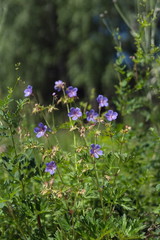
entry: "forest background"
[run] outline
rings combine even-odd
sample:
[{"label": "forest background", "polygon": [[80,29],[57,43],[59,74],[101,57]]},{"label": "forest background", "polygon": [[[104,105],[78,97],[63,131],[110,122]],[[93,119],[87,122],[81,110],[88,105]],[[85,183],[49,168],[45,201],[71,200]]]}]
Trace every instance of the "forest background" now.
[{"label": "forest background", "polygon": [[[14,64],[21,63],[21,67],[18,73],[26,84],[31,84],[38,91],[42,98],[47,104],[51,99],[51,93],[54,91],[53,84],[56,80],[61,79],[71,85],[75,85],[80,88],[82,97],[87,97],[91,94],[91,89],[95,88],[97,93],[105,94],[109,97],[113,95],[115,91],[114,86],[118,80],[113,65],[117,57],[114,47],[113,33],[118,27],[122,43],[126,63],[128,67],[132,67],[132,62],[129,57],[135,51],[133,41],[130,30],[115,8],[114,2],[107,0],[98,1],[94,0],[92,1],[88,0],[84,1],[78,0],[38,0],[25,1],[17,0],[1,0],[0,15],[0,60],[1,64],[0,73],[1,84],[0,95],[1,97],[5,95],[7,91],[7,86],[13,85],[17,76]],[[124,1],[122,0],[117,3],[126,17],[136,29],[136,23],[137,5],[136,1]],[[17,89],[17,97],[21,96],[20,93],[26,87],[22,84],[22,89]],[[104,19],[110,29],[107,29],[104,23]]]}]

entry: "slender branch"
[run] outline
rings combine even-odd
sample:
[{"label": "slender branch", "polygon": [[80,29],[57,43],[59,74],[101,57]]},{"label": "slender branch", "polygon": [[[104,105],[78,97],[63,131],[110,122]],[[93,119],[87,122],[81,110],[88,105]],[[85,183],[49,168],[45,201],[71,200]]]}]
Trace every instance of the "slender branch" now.
[{"label": "slender branch", "polygon": [[137,34],[136,33],[130,24],[128,20],[123,13],[119,7],[116,1],[113,1],[115,7],[117,11],[125,23],[129,28],[131,30],[131,34],[133,35]]}]

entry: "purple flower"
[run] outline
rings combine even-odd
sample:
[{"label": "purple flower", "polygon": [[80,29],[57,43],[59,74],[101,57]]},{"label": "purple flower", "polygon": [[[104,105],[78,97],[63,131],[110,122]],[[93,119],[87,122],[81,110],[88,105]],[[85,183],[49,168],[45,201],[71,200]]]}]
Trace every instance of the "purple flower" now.
[{"label": "purple flower", "polygon": [[46,164],[45,172],[49,172],[52,176],[54,174],[57,167],[54,161],[50,161],[52,162],[46,163]]},{"label": "purple flower", "polygon": [[37,133],[36,136],[38,138],[39,138],[45,135],[46,131],[49,131],[49,128],[45,125],[43,123],[39,123],[38,126],[39,127],[34,128],[34,132]]},{"label": "purple flower", "polygon": [[30,85],[28,85],[26,89],[24,91],[24,95],[25,97],[29,97],[32,93],[32,88],[34,88]]},{"label": "purple flower", "polygon": [[55,82],[54,89],[58,91],[58,92],[61,91],[61,90],[64,86],[65,83],[63,81],[59,80]]},{"label": "purple flower", "polygon": [[68,116],[72,118],[72,120],[76,120],[80,117],[82,116],[82,112],[81,112],[80,108],[76,108],[72,107],[70,110],[70,113],[69,111]]},{"label": "purple flower", "polygon": [[99,149],[101,148],[100,145],[96,144],[91,144],[90,154],[96,158],[99,158],[99,156],[103,155],[103,151]]},{"label": "purple flower", "polygon": [[110,121],[115,120],[117,118],[118,114],[117,112],[113,112],[113,110],[109,110],[105,115],[105,116],[109,122]]},{"label": "purple flower", "polygon": [[66,94],[69,96],[67,97],[73,98],[71,97],[76,97],[77,95],[78,88],[74,88],[71,86],[69,86],[66,91]]},{"label": "purple flower", "polygon": [[96,113],[94,109],[90,109],[92,110],[86,112],[87,117],[87,121],[97,122],[96,121],[97,116],[98,118],[98,113]]},{"label": "purple flower", "polygon": [[96,99],[99,104],[99,107],[103,107],[106,106],[107,108],[108,104],[108,98],[107,98],[102,95],[98,95],[97,99]]}]

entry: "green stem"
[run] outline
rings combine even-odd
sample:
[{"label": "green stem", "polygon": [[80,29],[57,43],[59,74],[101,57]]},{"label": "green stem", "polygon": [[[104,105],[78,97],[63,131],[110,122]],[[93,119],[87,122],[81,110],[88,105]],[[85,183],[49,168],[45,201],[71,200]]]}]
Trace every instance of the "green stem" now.
[{"label": "green stem", "polygon": [[57,167],[57,172],[63,185],[64,188],[65,184],[63,180],[62,176],[58,168]]},{"label": "green stem", "polygon": [[[75,239],[75,235],[74,224],[74,218],[73,220],[74,217],[72,212],[71,217],[72,227],[73,239],[74,240]],[[64,184],[63,178],[58,168],[57,167],[57,172],[63,185],[63,186],[62,190],[65,186],[65,182]],[[70,210],[68,203],[64,197],[64,200],[66,207],[68,211],[69,214]],[[75,197],[73,206],[72,207],[76,204],[75,203],[76,197]]]},{"label": "green stem", "polygon": [[100,188],[99,179],[97,168],[96,163],[94,158],[92,156],[93,162],[95,173],[96,178],[97,190],[98,190],[100,199],[101,205],[103,212],[103,217],[105,220],[106,216],[105,209],[104,208],[103,197],[102,192]]},{"label": "green stem", "polygon": [[[49,123],[46,118],[44,113],[42,111],[42,115],[44,120],[49,128],[52,129]],[[55,133],[54,136],[55,140],[58,145],[59,146],[60,146],[59,141]]]},{"label": "green stem", "polygon": [[[55,120],[54,113],[54,112],[53,112],[52,116],[53,128],[56,132]],[[58,139],[55,133],[54,132],[54,136],[56,143],[57,141],[58,146],[60,146],[59,140]],[[54,105],[54,99],[53,97],[52,105]]]},{"label": "green stem", "polygon": [[[11,135],[12,143],[15,153],[15,157],[18,158],[18,156],[15,143],[12,130],[12,128],[9,124],[10,133]],[[22,190],[24,197],[25,195],[25,189],[23,181],[23,179],[20,179],[21,177],[20,162],[18,165],[19,178],[22,186]]]},{"label": "green stem", "polygon": [[12,128],[9,124],[9,126],[11,137],[12,143],[14,150],[16,158],[17,156],[17,154],[16,147],[13,135]]},{"label": "green stem", "polygon": [[121,139],[120,146],[120,154],[121,156],[123,146],[124,134],[123,134]]},{"label": "green stem", "polygon": [[[55,129],[55,124],[54,111],[52,115],[53,128]],[[52,106],[54,106],[54,98],[53,96],[52,102]]]},{"label": "green stem", "polygon": [[[145,33],[145,37],[146,49],[145,49],[147,53],[149,52],[151,44],[151,26],[149,25],[144,28]],[[145,16],[147,19],[147,16],[150,12],[151,11],[150,6],[150,2],[148,1],[146,1],[146,16]],[[148,21],[152,21],[151,17],[149,17]]]},{"label": "green stem", "polygon": [[[74,144],[75,149],[76,149],[77,145],[77,142],[75,133],[73,131]],[[75,169],[77,173],[77,155],[75,150],[75,155],[74,154],[75,162]]]},{"label": "green stem", "polygon": [[[66,103],[67,109],[67,113],[69,113],[69,107],[68,103]],[[63,87],[62,89],[63,93],[65,99],[66,97],[66,95]],[[70,116],[69,119],[71,120]]]},{"label": "green stem", "polygon": [[[77,156],[75,151],[74,157],[75,163],[75,167],[77,179],[78,185],[79,183],[77,169]],[[75,235],[74,224],[74,216],[72,212],[72,226],[73,240],[75,239]],[[77,143],[76,138],[76,136],[73,129],[73,141],[74,147],[76,150]],[[67,111],[68,114],[70,112],[68,103],[66,103]],[[62,89],[64,97],[65,99],[66,97],[66,95],[63,87]],[[69,116],[69,120],[71,124],[71,127],[73,127],[72,121],[70,117]],[[74,205],[75,207],[76,197],[75,195],[73,207]]]},{"label": "green stem", "polygon": [[105,26],[112,36],[112,34],[113,30],[112,32],[111,28],[105,19],[103,17],[102,21]]},{"label": "green stem", "polygon": [[[76,136],[74,130],[73,131],[73,141],[74,147],[76,150],[77,143]],[[76,151],[74,156],[75,162],[75,168],[77,172],[77,158]],[[68,114],[70,112],[68,103],[66,103],[67,111]],[[63,87],[62,89],[64,97],[65,99],[66,95]],[[72,121],[70,117],[69,116],[69,120],[71,124],[71,127],[73,127]]]},{"label": "green stem", "polygon": [[125,23],[129,28],[130,30],[131,28],[131,32],[133,36],[134,35],[136,34],[134,30],[125,16],[122,12],[117,3],[116,2],[115,0],[114,3],[114,4],[117,11],[118,12]]},{"label": "green stem", "polygon": [[156,29],[156,25],[155,21],[157,12],[157,8],[158,0],[156,0],[154,8],[153,19],[154,20],[151,26],[151,45],[155,46],[154,45],[155,35]]},{"label": "green stem", "polygon": [[83,137],[86,147],[88,147],[88,143],[86,137],[84,135]]},{"label": "green stem", "polygon": [[[100,118],[101,110],[101,107],[99,107],[99,112],[98,113]],[[99,130],[100,124],[100,119],[99,120],[97,129],[98,128]]]},{"label": "green stem", "polygon": [[[96,133],[95,136],[95,144],[97,144],[98,135]],[[99,107],[99,109],[98,114],[100,118],[101,108],[101,107]],[[100,120],[99,118],[98,127],[97,125],[97,130],[99,130],[100,124]]]}]

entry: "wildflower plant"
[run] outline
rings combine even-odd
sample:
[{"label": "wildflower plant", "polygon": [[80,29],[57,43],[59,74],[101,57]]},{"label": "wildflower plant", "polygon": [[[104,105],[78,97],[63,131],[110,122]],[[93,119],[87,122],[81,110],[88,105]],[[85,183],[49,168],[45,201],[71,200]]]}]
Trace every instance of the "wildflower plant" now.
[{"label": "wildflower plant", "polygon": [[[145,217],[139,218],[140,209],[143,213],[143,200],[147,201],[148,195],[142,200],[139,199],[140,190],[135,192],[141,181],[137,171],[142,171],[143,177],[143,188],[150,177],[144,170],[144,165],[136,167],[136,163],[143,155],[143,151],[135,150],[137,147],[132,139],[132,130],[130,126],[119,127],[117,122],[119,119],[119,114],[115,111],[108,109],[108,98],[100,94],[95,100],[97,104],[96,108],[87,109],[79,106],[79,103],[76,98],[70,102],[70,98],[77,96],[78,87],[68,88],[64,82],[55,83],[57,94],[50,112],[50,107],[41,105],[38,103],[34,104],[30,114],[36,114],[41,121],[28,129],[26,120],[20,116],[25,114],[25,105],[32,104],[27,97],[18,102],[17,108],[18,110],[9,114],[9,106],[12,100],[12,90],[10,90],[7,97],[1,103],[1,120],[3,123],[3,128],[1,128],[1,135],[6,141],[6,148],[1,148],[1,167],[4,169],[5,173],[1,179],[3,194],[1,208],[1,217],[14,224],[10,230],[5,230],[5,223],[1,227],[3,236],[9,232],[10,236],[8,239],[18,236],[24,239],[37,239],[37,233],[40,238],[52,237],[54,239],[73,239],[86,239],[90,236],[95,239],[105,235],[111,239],[114,237],[127,239],[128,236],[133,239],[143,239],[145,236]],[[64,107],[65,115],[69,119],[64,123],[60,124],[55,122],[54,114],[56,116],[60,104]],[[70,92],[66,89],[71,89],[75,94],[67,96]],[[154,149],[152,144],[147,151]],[[5,215],[7,210],[10,214],[9,216]],[[104,112],[100,113],[103,106]],[[134,204],[139,200],[139,205]],[[7,137],[11,136],[11,142]],[[24,222],[19,221],[23,217]],[[129,223],[130,228],[127,227]],[[136,173],[132,170],[135,169]]]},{"label": "wildflower plant", "polygon": [[[127,117],[142,105],[137,105],[139,101],[132,96],[145,85],[141,73],[132,90],[129,84],[133,76],[137,77],[135,70],[129,72],[118,59],[115,66],[120,76],[119,87],[116,87],[118,100],[107,98],[107,92],[94,98],[94,106],[82,103],[78,96],[78,88],[74,86],[69,86],[61,80],[57,80],[53,85],[53,102],[46,106],[37,101],[31,85],[26,86],[25,90],[22,90],[22,100],[14,100],[14,89],[9,88],[7,96],[0,101],[0,162],[1,168],[0,181],[1,185],[0,196],[0,215],[1,219],[0,232],[1,239],[8,240],[19,239],[26,240],[53,239],[58,240],[119,239],[158,239],[160,222],[158,217],[159,211],[159,138],[158,125],[150,113],[150,118],[155,127],[145,130],[144,123],[136,120],[132,114],[130,122]],[[140,36],[135,34],[137,52],[133,61],[139,71],[143,58],[140,54],[142,50]],[[147,56],[156,50],[150,46],[145,60],[151,63]],[[146,76],[149,82],[150,69],[147,69]],[[139,15],[140,27],[144,23]],[[117,10],[118,8],[118,1],[114,1]],[[17,81],[20,87],[22,82]],[[15,108],[11,107],[14,102]],[[137,122],[139,127],[137,132]]]}]

